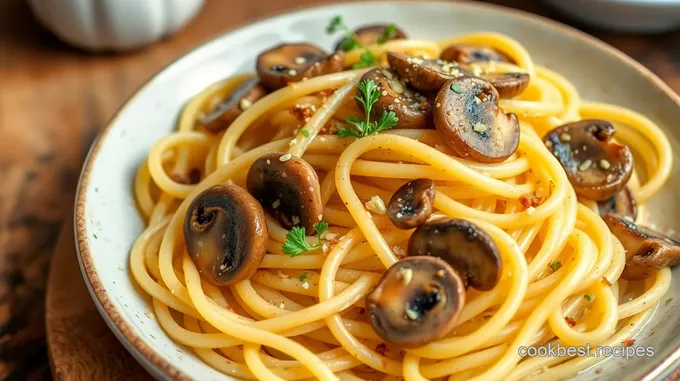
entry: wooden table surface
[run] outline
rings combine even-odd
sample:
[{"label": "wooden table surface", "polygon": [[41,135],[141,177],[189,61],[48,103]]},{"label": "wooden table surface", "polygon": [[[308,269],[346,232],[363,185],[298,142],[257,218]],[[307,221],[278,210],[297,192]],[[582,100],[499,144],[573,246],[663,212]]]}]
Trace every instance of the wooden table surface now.
[{"label": "wooden table surface", "polygon": [[[211,37],[252,20],[292,9],[331,1],[325,0],[276,0],[242,1],[208,0],[200,15],[178,34],[147,49],[123,55],[93,55],[72,48],[62,43],[37,24],[24,0],[1,0],[0,5],[0,378],[5,380],[42,379],[51,377],[44,337],[44,295],[50,259],[61,224],[71,224],[72,212],[70,207],[82,162],[91,142],[121,104],[146,80],[165,65]],[[676,91],[680,90],[680,32],[649,36],[644,36],[599,32],[571,23],[615,46],[644,64],[670,84]],[[570,22],[535,0],[495,0],[490,2],[531,11],[566,23]]]}]

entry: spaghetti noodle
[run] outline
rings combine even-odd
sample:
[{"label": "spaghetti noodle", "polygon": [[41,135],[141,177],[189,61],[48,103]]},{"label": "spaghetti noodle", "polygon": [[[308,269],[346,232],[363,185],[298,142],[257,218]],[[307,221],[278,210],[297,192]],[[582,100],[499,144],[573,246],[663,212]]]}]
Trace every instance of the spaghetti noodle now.
[{"label": "spaghetti noodle", "polygon": [[[564,345],[618,345],[633,336],[651,315],[670,285],[670,270],[665,267],[641,282],[619,278],[626,264],[626,251],[598,214],[597,203],[578,198],[562,166],[541,140],[552,128],[589,117],[613,121],[620,139],[636,154],[637,171],[627,185],[638,202],[638,219],[643,219],[644,202],[662,187],[671,169],[671,145],[656,124],[636,112],[616,106],[582,100],[572,83],[557,73],[534,63],[526,48],[509,37],[494,33],[472,33],[441,41],[397,39],[366,47],[377,58],[389,51],[438,58],[443,48],[456,44],[487,45],[509,57],[509,62],[476,62],[487,73],[521,72],[531,77],[528,87],[517,97],[499,100],[501,110],[518,115],[520,126],[519,146],[507,160],[486,164],[455,156],[433,129],[393,129],[363,138],[341,137],[332,132],[349,116],[362,114],[353,99],[357,85],[367,69],[348,70],[314,77],[283,87],[247,106],[223,133],[210,132],[201,127],[206,113],[252,75],[242,75],[222,80],[194,97],[183,110],[176,131],[157,142],[139,169],[134,186],[139,209],[148,226],[131,249],[130,263],[134,279],[153,300],[153,309],[160,325],[173,340],[187,347],[209,365],[230,376],[246,379],[398,380],[448,379],[511,380],[536,377],[555,379],[569,377],[601,360],[594,357],[521,358],[518,347],[560,343]],[[385,343],[373,329],[366,313],[365,296],[375,287],[384,271],[402,258],[413,230],[397,230],[370,200],[387,200],[405,182],[419,177],[435,180],[434,216],[453,216],[474,222],[493,239],[504,265],[498,284],[489,291],[467,290],[465,303],[453,330],[442,338],[416,348],[399,348]],[[274,152],[287,152],[308,162],[319,176],[324,221],[330,224],[319,246],[301,256],[288,256],[281,249],[288,231],[267,215],[267,251],[252,277],[223,288],[205,280],[185,249],[182,227],[190,203],[205,189],[226,182],[245,186],[248,170],[258,158]],[[361,61],[361,49],[345,54],[345,68]],[[177,181],[198,169],[202,176],[197,184]],[[528,207],[521,199],[530,193],[543,201]]]}]

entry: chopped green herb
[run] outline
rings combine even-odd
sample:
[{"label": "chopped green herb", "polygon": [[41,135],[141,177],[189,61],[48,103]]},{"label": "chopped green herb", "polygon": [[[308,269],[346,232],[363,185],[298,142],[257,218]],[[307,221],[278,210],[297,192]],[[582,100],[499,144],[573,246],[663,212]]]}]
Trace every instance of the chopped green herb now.
[{"label": "chopped green herb", "polygon": [[592,300],[592,296],[589,294],[585,294],[584,297],[588,302],[591,302]]},{"label": "chopped green herb", "polygon": [[382,35],[377,39],[377,43],[379,44],[383,44],[386,42],[396,34],[396,25],[394,24],[389,24],[384,30]]},{"label": "chopped green herb", "polygon": [[303,272],[303,273],[299,275],[298,280],[299,278],[300,282],[305,282],[306,280],[309,276],[310,275],[306,272]]},{"label": "chopped green herb", "polygon": [[299,255],[306,252],[316,250],[322,246],[321,237],[324,234],[328,227],[328,223],[324,221],[320,221],[313,225],[318,237],[318,243],[315,245],[309,245],[306,240],[306,232],[304,227],[293,227],[286,235],[286,242],[283,244],[282,249],[284,253],[292,257]]},{"label": "chopped green herb", "polygon": [[302,130],[301,132],[303,136],[307,138],[308,137],[310,136],[309,131],[305,130]]},{"label": "chopped green herb", "polygon": [[[360,56],[360,61],[354,64],[352,68],[356,69],[368,67],[374,65],[378,62],[377,58],[360,42],[357,36],[344,22],[341,16],[334,16],[326,27],[326,34],[333,34],[340,31],[346,34],[340,47],[344,51],[349,51],[358,48],[364,49]],[[392,35],[396,30],[396,26],[390,32]],[[384,32],[388,32],[389,26]]]},{"label": "chopped green herb", "polygon": [[670,302],[674,299],[671,297],[669,298],[664,301],[664,305],[666,305],[670,304]]},{"label": "chopped green herb", "polygon": [[98,239],[97,234],[93,233],[93,235],[94,239]]},{"label": "chopped green herb", "polygon": [[462,89],[459,84],[455,83],[453,83],[450,87],[451,90],[458,94],[461,94],[463,90]]},{"label": "chopped green herb", "polygon": [[354,128],[339,129],[337,134],[341,137],[355,137],[360,138],[372,135],[392,128],[398,123],[398,118],[393,111],[387,112],[384,111],[377,121],[370,120],[372,110],[380,95],[380,91],[373,80],[364,80],[359,83],[357,87],[360,93],[356,98],[358,102],[362,105],[366,120],[362,120],[358,117],[353,115],[347,118],[347,122],[351,124]]},{"label": "chopped green herb", "polygon": [[550,269],[554,272],[558,270],[562,265],[560,261],[554,261],[556,262],[551,262],[549,265]]}]

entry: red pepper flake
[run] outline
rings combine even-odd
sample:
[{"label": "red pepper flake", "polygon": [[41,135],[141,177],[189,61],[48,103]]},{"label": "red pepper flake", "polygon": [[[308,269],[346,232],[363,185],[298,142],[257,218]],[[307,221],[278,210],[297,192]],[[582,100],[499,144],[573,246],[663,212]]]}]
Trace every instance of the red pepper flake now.
[{"label": "red pepper flake", "polygon": [[318,92],[318,95],[322,97],[324,100],[329,97],[333,95],[336,90],[334,89],[325,89],[327,90],[322,90]]},{"label": "red pepper flake", "polygon": [[627,347],[634,345],[636,340],[628,338],[623,341],[623,345]]},{"label": "red pepper flake", "polygon": [[602,277],[602,282],[608,286],[612,286],[612,284],[606,277]]},{"label": "red pepper flake", "polygon": [[376,346],[375,351],[380,354],[380,355],[385,356],[385,354],[388,350],[387,346],[385,343],[381,343]]},{"label": "red pepper flake", "polygon": [[365,308],[361,308],[359,311],[359,315],[363,315],[365,312]]},{"label": "red pepper flake", "polygon": [[519,201],[522,206],[526,209],[530,207],[535,207],[540,205],[542,200],[540,199],[536,196],[532,194],[524,194],[520,196]]},{"label": "red pepper flake", "polygon": [[306,104],[303,105],[297,104],[291,109],[292,114],[301,122],[307,122],[311,117],[314,111],[310,105]]},{"label": "red pepper flake", "polygon": [[572,327],[576,325],[576,321],[572,318],[570,317],[566,317],[565,320],[570,327]]}]

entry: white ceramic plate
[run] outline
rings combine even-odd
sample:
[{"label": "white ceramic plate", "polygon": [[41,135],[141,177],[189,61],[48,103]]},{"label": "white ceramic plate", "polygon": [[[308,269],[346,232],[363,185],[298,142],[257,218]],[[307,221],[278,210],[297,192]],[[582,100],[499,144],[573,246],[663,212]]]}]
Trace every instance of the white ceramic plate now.
[{"label": "white ceramic plate", "polygon": [[[152,316],[149,300],[140,294],[131,281],[128,268],[128,256],[131,245],[144,226],[133,201],[132,184],[136,170],[156,141],[172,131],[181,108],[193,95],[214,82],[238,72],[253,71],[256,54],[281,41],[311,40],[330,49],[335,40],[322,32],[331,16],[342,15],[351,26],[386,21],[395,22],[411,36],[437,39],[468,31],[490,30],[508,34],[525,45],[538,63],[555,69],[569,78],[586,99],[600,100],[632,108],[645,114],[665,128],[676,150],[675,160],[680,163],[680,131],[677,127],[680,111],[678,97],[662,82],[639,64],[616,50],[575,30],[529,14],[476,3],[436,2],[370,2],[338,5],[295,12],[254,23],[208,42],[165,69],[142,88],[118,113],[93,146],[82,173],[77,199],[75,226],[81,266],[92,295],[105,320],[121,341],[149,372],[159,379],[194,379],[207,380],[230,379],[206,365],[167,337]],[[637,337],[638,344],[653,345],[657,354],[654,358],[610,359],[596,368],[603,370],[598,375],[593,368],[579,377],[584,380],[601,377],[631,380],[641,378],[652,379],[668,373],[669,367],[680,355],[676,350],[680,344],[680,307],[680,286],[676,279],[669,292],[677,297],[669,305],[660,307],[653,319]],[[649,203],[654,223],[679,227],[680,207],[673,199],[680,191],[680,172],[676,169],[664,191]],[[674,274],[680,278],[680,268]]]}]

